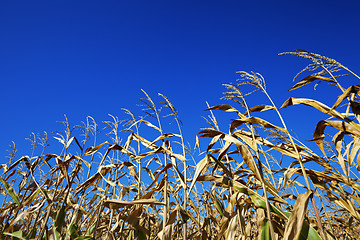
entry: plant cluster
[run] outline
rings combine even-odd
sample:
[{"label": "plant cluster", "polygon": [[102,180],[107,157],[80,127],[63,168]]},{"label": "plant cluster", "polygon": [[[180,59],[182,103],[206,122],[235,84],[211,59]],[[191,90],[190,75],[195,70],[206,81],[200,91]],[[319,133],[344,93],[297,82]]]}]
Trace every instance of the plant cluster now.
[{"label": "plant cluster", "polygon": [[[186,145],[178,112],[168,98],[159,93],[162,102],[158,106],[144,90],[141,108],[146,117],[139,117],[129,110],[123,109],[129,118],[121,120],[111,115],[112,121],[105,121],[107,140],[101,134],[101,128],[91,116],[82,125],[71,127],[67,118],[63,123],[65,131],[50,134],[34,135],[29,138],[32,148],[31,155],[15,160],[16,150],[15,143],[10,152],[9,163],[1,165],[0,188],[3,200],[0,210],[0,239],[64,239],[68,240],[103,239],[260,239],[356,239],[360,232],[360,184],[359,180],[360,160],[358,153],[360,148],[359,101],[360,86],[342,87],[338,78],[360,77],[335,60],[303,50],[281,53],[281,55],[293,55],[308,59],[311,63],[298,74],[307,72],[311,74],[294,84],[290,91],[314,82],[325,82],[339,89],[342,93],[331,107],[313,99],[301,98],[288,98],[279,109],[267,92],[264,77],[258,73],[239,72],[240,78],[233,84],[225,84],[224,98],[235,104],[224,104],[208,107],[210,115],[206,120],[210,126],[196,134],[196,148],[200,150],[205,141],[199,138],[208,138],[206,149],[200,154],[201,160],[197,161],[191,148]],[[328,115],[328,119],[319,121],[314,130],[313,140],[320,149],[320,155],[294,137],[289,130],[281,114],[281,109],[298,104],[308,105]],[[215,110],[225,111],[236,117],[228,122],[229,129],[222,131],[214,114]],[[263,93],[269,103],[250,107],[247,101],[247,95]],[[277,123],[258,117],[266,111],[274,113],[278,118]],[[58,152],[49,150],[49,139],[56,139],[62,147]],[[168,132],[168,123],[172,124]]]}]

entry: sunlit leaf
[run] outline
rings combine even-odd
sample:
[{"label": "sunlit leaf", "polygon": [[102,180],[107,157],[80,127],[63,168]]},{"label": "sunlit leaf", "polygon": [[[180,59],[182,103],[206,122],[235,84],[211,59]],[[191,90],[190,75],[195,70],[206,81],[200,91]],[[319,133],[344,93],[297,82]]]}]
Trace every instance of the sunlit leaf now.
[{"label": "sunlit leaf", "polygon": [[320,76],[308,75],[310,76],[308,76],[301,80],[288,90],[290,91],[294,90],[310,83],[316,80],[323,80],[334,83],[335,81],[329,78],[327,78]]},{"label": "sunlit leaf", "polygon": [[274,125],[262,119],[255,117],[248,117],[250,118],[240,119],[236,119],[231,122],[230,131],[231,132],[233,132],[235,128],[239,127],[240,126],[245,123],[258,124],[263,126],[267,128],[273,128],[281,131],[286,133],[287,131],[284,129],[280,127]]},{"label": "sunlit leaf", "polygon": [[192,182],[189,188],[189,192],[190,192],[195,184],[197,179],[203,170],[209,162],[208,156],[207,156],[204,158],[197,164],[195,170],[196,168],[195,172]]},{"label": "sunlit leaf", "polygon": [[336,118],[341,119],[345,119],[345,117],[340,113],[335,110],[332,110],[331,108],[320,102],[312,99],[300,98],[293,98],[291,97],[285,101],[281,107],[282,108],[286,108],[286,107],[298,104],[302,104],[306,105],[311,106],[324,113]]},{"label": "sunlit leaf", "polygon": [[98,145],[94,147],[88,147],[85,151],[83,155],[89,155],[93,154],[101,148],[104,144],[108,143],[109,142],[105,142],[103,143]]},{"label": "sunlit leaf", "polygon": [[143,204],[160,205],[164,205],[164,203],[156,199],[142,199],[130,201],[127,201],[114,199],[112,200],[105,200],[103,205],[112,209],[116,209],[134,205],[139,204]]},{"label": "sunlit leaf", "polygon": [[261,112],[269,110],[272,110],[277,109],[273,106],[267,105],[259,105],[252,107],[247,111],[243,114],[245,115],[248,115],[249,113],[256,112]]},{"label": "sunlit leaf", "polygon": [[[299,239],[301,232],[301,230],[304,224],[306,213],[307,206],[309,198],[312,194],[310,190],[305,193],[300,195],[297,199],[291,214],[286,224],[285,230],[284,233],[284,239]],[[306,234],[305,238],[307,236],[307,232]]]}]

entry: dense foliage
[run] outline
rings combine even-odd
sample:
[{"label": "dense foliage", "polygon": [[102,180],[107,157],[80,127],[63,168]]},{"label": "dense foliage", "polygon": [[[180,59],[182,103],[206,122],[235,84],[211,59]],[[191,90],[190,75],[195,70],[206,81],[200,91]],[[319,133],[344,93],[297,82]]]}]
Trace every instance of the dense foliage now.
[{"label": "dense foliage", "polygon": [[[308,105],[328,115],[328,119],[319,121],[314,128],[313,140],[321,150],[311,149],[294,137],[288,129],[279,109],[273,102],[266,89],[264,77],[257,73],[239,72],[240,77],[235,84],[225,84],[224,98],[231,103],[209,107],[208,127],[197,134],[196,148],[202,152],[196,159],[192,149],[186,145],[178,112],[168,98],[159,94],[161,101],[158,105],[144,90],[142,109],[147,117],[139,117],[129,110],[123,109],[130,118],[122,120],[112,116],[113,121],[104,122],[105,130],[100,132],[101,127],[89,116],[82,125],[71,127],[67,119],[63,123],[65,128],[64,132],[34,134],[30,140],[33,147],[31,155],[15,159],[16,147],[11,148],[9,163],[1,165],[0,190],[3,197],[0,214],[0,239],[219,239],[355,239],[360,234],[360,186],[359,182],[360,160],[358,153],[360,148],[359,101],[360,86],[351,86],[345,90],[338,80],[353,77],[360,79],[357,75],[333,59],[302,50],[281,54],[294,55],[308,59],[311,63],[298,74],[311,73],[291,87],[291,91],[313,82],[325,82],[339,89],[342,95],[334,99],[334,105],[330,107],[318,101],[305,98],[289,98],[280,108],[298,104]],[[214,110],[229,112],[229,129],[225,132],[221,131]],[[267,104],[250,107],[246,99],[249,94],[263,94],[268,100]],[[278,120],[264,120],[261,116],[265,111],[274,113]],[[57,139],[59,148],[49,148],[49,139]],[[169,132],[167,123],[172,123]],[[105,131],[107,136],[100,136]],[[205,142],[207,147],[202,149]]]}]

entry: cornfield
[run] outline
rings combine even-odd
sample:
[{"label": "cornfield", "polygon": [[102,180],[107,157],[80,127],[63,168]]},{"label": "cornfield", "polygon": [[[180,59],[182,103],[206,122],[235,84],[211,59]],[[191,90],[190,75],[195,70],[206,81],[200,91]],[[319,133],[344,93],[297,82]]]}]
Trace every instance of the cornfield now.
[{"label": "cornfield", "polygon": [[[33,134],[29,141],[33,144],[29,155],[14,159],[17,151],[15,144],[11,148],[8,163],[0,165],[1,177],[0,239],[64,239],[68,240],[105,239],[257,239],[357,239],[360,233],[360,157],[358,153],[360,146],[360,84],[344,88],[338,79],[359,78],[355,73],[333,59],[303,50],[297,50],[279,55],[293,55],[307,59],[310,63],[294,77],[307,74],[289,90],[294,90],[310,83],[326,83],[338,89],[340,93],[331,107],[310,98],[288,98],[279,109],[275,104],[267,91],[264,76],[254,72],[238,72],[240,77],[234,84],[224,84],[225,90],[223,98],[232,104],[222,104],[208,107],[209,117],[204,118],[209,126],[196,134],[196,148],[187,145],[182,132],[182,123],[176,109],[166,96],[159,94],[157,103],[144,91],[141,108],[145,116],[138,116],[128,109],[123,109],[129,118],[121,120],[111,115],[112,120],[103,122],[104,129],[90,116],[81,124],[72,127],[65,116],[63,132]],[[292,134],[281,114],[281,109],[299,104],[307,105],[327,115],[326,119],[320,120],[314,128],[313,139],[318,148],[312,150]],[[247,101],[249,94],[262,94],[268,101],[262,105],[250,106]],[[221,130],[215,113],[217,109],[229,115],[226,132]],[[266,120],[262,116],[267,116],[265,112],[273,112],[278,119]],[[56,139],[57,145],[52,149],[49,145],[50,139]]]}]

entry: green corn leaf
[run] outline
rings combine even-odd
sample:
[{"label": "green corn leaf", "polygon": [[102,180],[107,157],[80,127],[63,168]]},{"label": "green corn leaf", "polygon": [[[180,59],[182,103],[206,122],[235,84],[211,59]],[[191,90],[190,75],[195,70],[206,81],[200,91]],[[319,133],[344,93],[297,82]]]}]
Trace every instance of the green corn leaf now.
[{"label": "green corn leaf", "polygon": [[59,232],[58,230],[57,232],[56,225],[53,221],[53,229],[52,227],[53,235],[53,239],[56,240],[61,240],[61,236]]},{"label": "green corn leaf", "polygon": [[213,194],[209,194],[214,204],[216,209],[221,216],[222,217],[224,215],[223,210],[224,208],[221,203]]},{"label": "green corn leaf", "polygon": [[0,177],[0,181],[8,193],[17,205],[20,206],[21,204],[19,199],[17,195],[12,186],[7,183],[2,177]]},{"label": "green corn leaf", "polygon": [[24,237],[26,236],[23,236],[23,232],[21,231],[17,231],[12,233],[3,232],[4,235],[6,235],[14,237],[18,239],[24,240],[28,240]]},{"label": "green corn leaf", "polygon": [[26,237],[28,239],[32,239],[36,237],[36,233],[37,229],[36,226],[34,227],[33,228],[28,234]]},{"label": "green corn leaf", "polygon": [[140,230],[138,234],[138,239],[141,240],[146,240],[147,238],[146,239],[146,234],[142,231]]},{"label": "green corn leaf", "polygon": [[49,238],[49,236],[48,229],[46,228],[42,239],[44,240],[48,240]]},{"label": "green corn leaf", "polygon": [[88,240],[92,239],[92,236],[81,236],[79,237],[78,237],[74,240]]},{"label": "green corn leaf", "polygon": [[76,221],[78,217],[78,212],[77,209],[75,214],[74,214],[68,227],[66,235],[65,240],[74,239],[80,236],[81,234],[81,230],[80,232],[78,228],[79,228],[77,223],[76,222]]},{"label": "green corn leaf", "polygon": [[90,235],[94,232],[96,225],[96,220],[91,226],[86,233],[86,235]]},{"label": "green corn leaf", "polygon": [[64,205],[57,213],[56,219],[55,222],[55,226],[57,231],[60,232],[61,232],[61,229],[65,219],[66,213],[66,208]]},{"label": "green corn leaf", "polygon": [[41,189],[41,190],[46,198],[48,202],[52,202],[52,201],[46,189],[42,188]]},{"label": "green corn leaf", "polygon": [[264,219],[262,227],[261,238],[261,240],[271,240],[269,225],[268,221],[265,219]]},{"label": "green corn leaf", "polygon": [[77,238],[75,237],[79,237],[78,225],[75,223],[71,223],[69,227],[69,230],[68,230],[72,239]]}]

